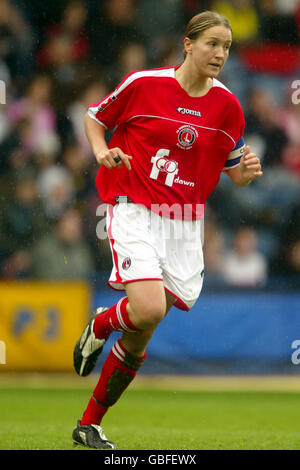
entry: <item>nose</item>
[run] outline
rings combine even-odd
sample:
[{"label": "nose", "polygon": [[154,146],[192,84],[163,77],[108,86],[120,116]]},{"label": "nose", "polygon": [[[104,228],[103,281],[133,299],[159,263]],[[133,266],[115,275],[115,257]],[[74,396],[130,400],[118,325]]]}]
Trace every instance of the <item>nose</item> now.
[{"label": "nose", "polygon": [[225,57],[225,51],[223,47],[223,46],[220,45],[217,49],[216,52],[215,57],[219,59],[224,59]]}]

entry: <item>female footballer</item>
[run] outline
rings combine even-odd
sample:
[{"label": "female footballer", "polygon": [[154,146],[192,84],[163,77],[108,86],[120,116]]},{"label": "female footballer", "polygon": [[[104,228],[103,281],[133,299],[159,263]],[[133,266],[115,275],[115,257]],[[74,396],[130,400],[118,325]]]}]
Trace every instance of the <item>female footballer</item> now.
[{"label": "female footballer", "polygon": [[[85,118],[86,134],[100,168],[95,182],[101,199],[108,204],[107,229],[112,253],[113,267],[108,284],[115,289],[125,291],[126,295],[110,308],[100,307],[91,318],[74,350],[74,368],[79,375],[86,376],[92,371],[107,339],[113,330],[123,333],[114,344],[103,366],[100,377],[82,417],[73,431],[73,443],[89,447],[115,449],[116,445],[107,439],[100,425],[103,417],[128,386],[145,360],[147,345],[154,331],[173,305],[182,310],[189,310],[198,298],[202,287],[204,269],[202,243],[203,214],[206,200],[216,186],[223,170],[237,186],[245,186],[262,175],[259,158],[244,144],[243,136],[245,123],[243,112],[237,98],[216,78],[227,61],[232,40],[232,31],[228,20],[216,12],[206,11],[193,17],[188,23],[184,40],[184,61],[180,66],[133,72],[124,78],[116,90],[96,104],[90,106]],[[105,140],[105,129],[115,129],[109,147]]]}]

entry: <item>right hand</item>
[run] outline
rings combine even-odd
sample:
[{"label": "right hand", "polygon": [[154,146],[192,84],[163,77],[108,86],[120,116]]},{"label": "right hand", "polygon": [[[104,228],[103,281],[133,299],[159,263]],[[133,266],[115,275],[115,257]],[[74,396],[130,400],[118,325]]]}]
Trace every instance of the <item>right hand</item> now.
[{"label": "right hand", "polygon": [[[130,161],[133,157],[124,153],[121,149],[116,147],[117,148],[107,149],[97,152],[95,152],[95,156],[99,165],[104,165],[106,168],[111,169],[115,167],[120,168],[124,165],[125,165],[128,170],[132,170],[131,169]],[[121,160],[120,162],[116,163],[114,159],[114,158],[118,156],[122,159]]]}]

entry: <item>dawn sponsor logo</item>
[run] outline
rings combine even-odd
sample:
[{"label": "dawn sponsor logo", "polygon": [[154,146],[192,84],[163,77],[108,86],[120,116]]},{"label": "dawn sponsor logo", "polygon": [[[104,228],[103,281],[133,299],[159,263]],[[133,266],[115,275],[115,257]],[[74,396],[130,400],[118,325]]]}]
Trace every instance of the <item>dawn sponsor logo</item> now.
[{"label": "dawn sponsor logo", "polygon": [[194,187],[195,185],[195,183],[191,181],[187,181],[180,178],[180,177],[176,177],[178,178],[175,178],[174,183],[177,183],[185,186]]}]

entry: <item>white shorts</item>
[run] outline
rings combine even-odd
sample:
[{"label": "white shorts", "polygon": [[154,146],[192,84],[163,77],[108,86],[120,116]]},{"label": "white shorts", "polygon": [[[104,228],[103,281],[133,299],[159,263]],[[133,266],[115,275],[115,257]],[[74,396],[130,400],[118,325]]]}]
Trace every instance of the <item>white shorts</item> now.
[{"label": "white shorts", "polygon": [[189,310],[197,299],[202,289],[204,264],[202,247],[203,235],[203,219],[191,221],[165,218],[151,211],[142,205],[131,203],[119,203],[114,206],[108,205],[106,224],[112,254],[113,268],[108,282],[109,286],[117,290],[125,290],[125,283],[146,280],[163,280],[164,288],[177,299],[174,305],[181,310]]}]

